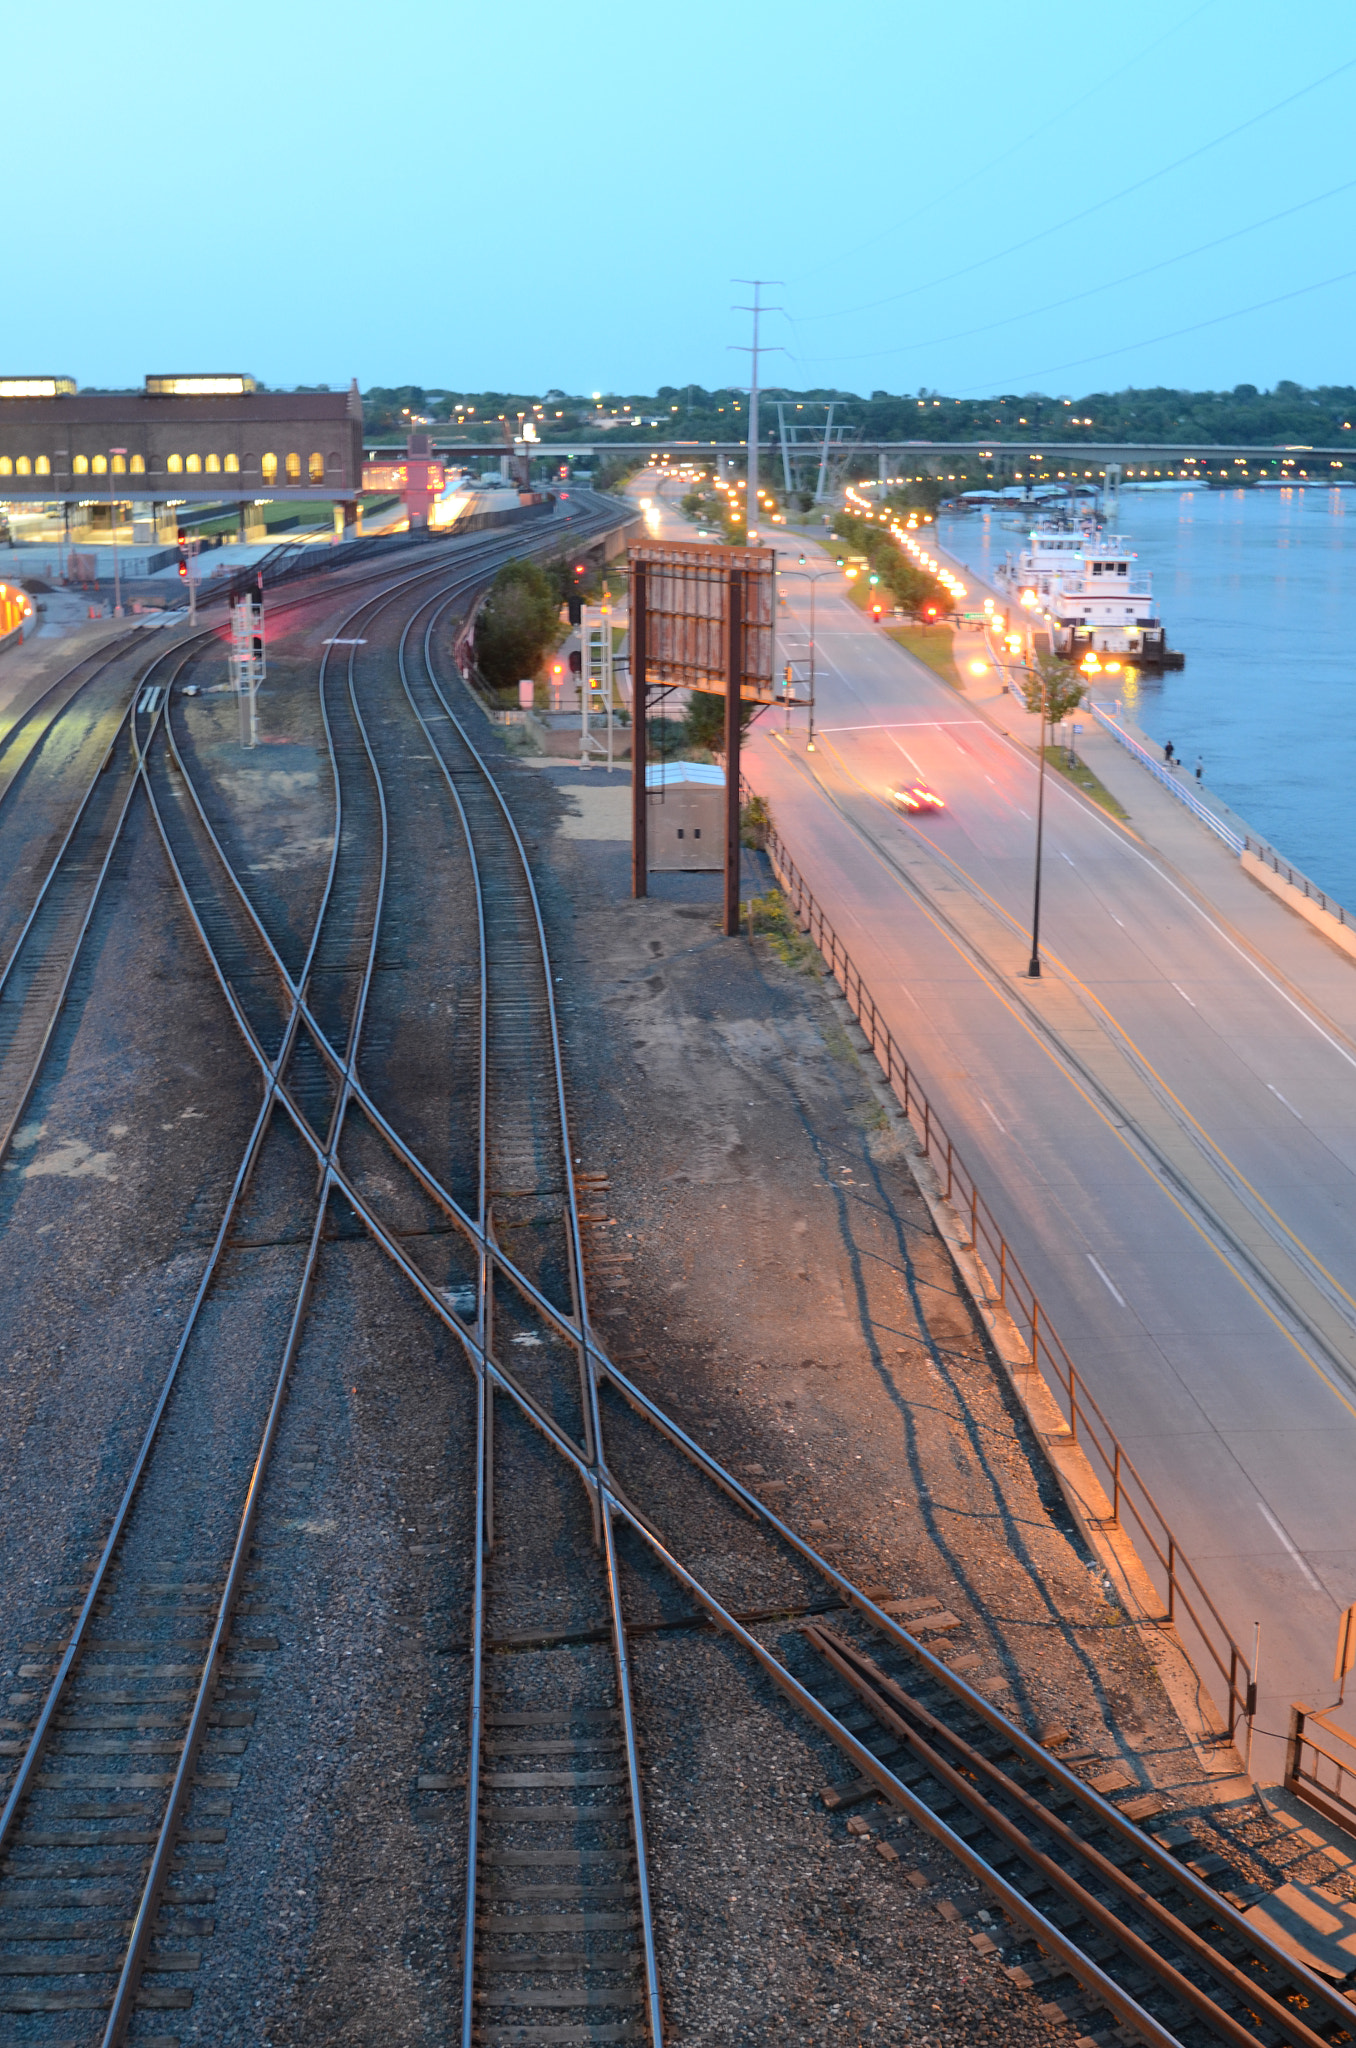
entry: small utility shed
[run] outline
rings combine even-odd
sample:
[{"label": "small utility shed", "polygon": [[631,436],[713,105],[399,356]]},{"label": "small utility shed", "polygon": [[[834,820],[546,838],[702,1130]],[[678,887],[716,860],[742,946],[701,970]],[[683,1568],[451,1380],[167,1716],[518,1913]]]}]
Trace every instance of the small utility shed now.
[{"label": "small utility shed", "polygon": [[714,764],[679,761],[647,764],[649,868],[653,871],[720,870],[724,864],[725,770]]}]

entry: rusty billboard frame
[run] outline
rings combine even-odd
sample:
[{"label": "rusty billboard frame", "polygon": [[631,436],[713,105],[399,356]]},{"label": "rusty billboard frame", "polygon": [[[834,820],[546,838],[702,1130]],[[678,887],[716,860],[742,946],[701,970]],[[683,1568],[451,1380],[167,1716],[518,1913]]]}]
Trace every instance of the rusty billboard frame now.
[{"label": "rusty billboard frame", "polygon": [[649,690],[675,687],[710,691],[725,697],[725,775],[724,931],[734,937],[739,931],[741,703],[774,704],[776,552],[769,547],[646,542],[629,548],[632,703],[632,891],[637,898],[648,894],[648,833],[647,748]]},{"label": "rusty billboard frame", "polygon": [[647,629],[646,647],[648,679],[652,687],[686,687],[725,695],[730,669],[730,595],[735,575],[741,579],[739,670],[741,700],[774,703],[776,551],[770,547],[726,546],[678,542],[634,544],[629,550],[633,603],[636,568],[643,568]]}]

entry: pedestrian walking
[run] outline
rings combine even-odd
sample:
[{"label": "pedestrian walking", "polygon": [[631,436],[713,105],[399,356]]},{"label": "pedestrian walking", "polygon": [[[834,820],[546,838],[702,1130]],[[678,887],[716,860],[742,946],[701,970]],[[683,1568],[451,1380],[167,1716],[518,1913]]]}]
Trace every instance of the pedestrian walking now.
[{"label": "pedestrian walking", "polygon": [[1198,784],[1202,782],[1203,768],[1203,759],[1199,755],[1197,761],[1195,768],[1195,778]]},{"label": "pedestrian walking", "polygon": [[1173,743],[1169,740],[1164,747],[1164,759],[1167,764],[1174,765],[1175,760]]}]

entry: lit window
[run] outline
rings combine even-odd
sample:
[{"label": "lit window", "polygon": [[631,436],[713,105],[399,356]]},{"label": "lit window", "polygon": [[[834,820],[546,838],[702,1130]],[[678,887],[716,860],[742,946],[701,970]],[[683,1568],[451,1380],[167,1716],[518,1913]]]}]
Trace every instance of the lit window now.
[{"label": "lit window", "polygon": [[13,472],[13,464],[11,459],[7,457],[0,457],[0,476],[9,477]]},{"label": "lit window", "polygon": [[191,453],[186,458],[185,467],[188,473],[200,473],[202,469],[202,459],[197,453]]},{"label": "lit window", "polygon": [[301,460],[299,455],[295,453],[288,453],[285,461],[286,475],[289,482],[299,481],[301,472]]},{"label": "lit window", "polygon": [[309,477],[312,482],[323,483],[325,475],[325,463],[323,454],[314,451],[309,458]]},{"label": "lit window", "polygon": [[209,473],[220,473],[221,467],[220,458],[214,453],[209,453],[205,460],[205,470]]},{"label": "lit window", "polygon": [[92,470],[94,474],[103,475],[107,473],[108,465],[107,457],[103,455],[97,455],[92,458]]},{"label": "lit window", "polygon": [[35,473],[40,476],[51,476],[51,466],[50,459],[46,456],[41,456],[36,459],[35,468]]},{"label": "lit window", "polygon": [[115,474],[126,474],[126,457],[122,454],[115,454],[112,459],[112,469]]},{"label": "lit window", "polygon": [[261,465],[262,477],[265,482],[272,482],[276,480],[278,469],[278,458],[276,453],[268,452],[263,455]]},{"label": "lit window", "polygon": [[130,460],[130,469],[132,474],[143,475],[146,469],[145,458],[140,454],[133,454]]},{"label": "lit window", "polygon": [[21,476],[28,476],[31,472],[31,463],[29,458],[21,456],[16,461],[16,473]]},{"label": "lit window", "polygon": [[171,453],[167,459],[167,471],[171,474],[180,474],[184,470],[183,457],[177,453]]},{"label": "lit window", "polygon": [[224,459],[224,468],[227,473],[237,474],[240,469],[240,459],[236,454],[228,453]]},{"label": "lit window", "polygon": [[75,455],[73,462],[73,474],[80,476],[88,475],[89,470],[89,459],[83,455]]}]

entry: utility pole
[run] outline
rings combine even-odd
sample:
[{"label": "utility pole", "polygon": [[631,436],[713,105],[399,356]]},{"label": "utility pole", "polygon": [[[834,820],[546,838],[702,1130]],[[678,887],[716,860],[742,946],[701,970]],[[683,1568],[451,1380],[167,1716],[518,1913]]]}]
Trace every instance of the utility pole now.
[{"label": "utility pole", "polygon": [[754,279],[735,280],[749,284],[754,288],[754,305],[733,308],[751,313],[753,322],[751,347],[741,345],[741,352],[749,352],[751,359],[751,379],[749,389],[747,488],[745,515],[745,538],[748,545],[756,544],[759,477],[759,359],[761,353],[770,351],[759,339],[760,316],[765,313],[784,310],[779,307],[766,307],[761,304],[760,293],[764,285],[781,281]]}]

